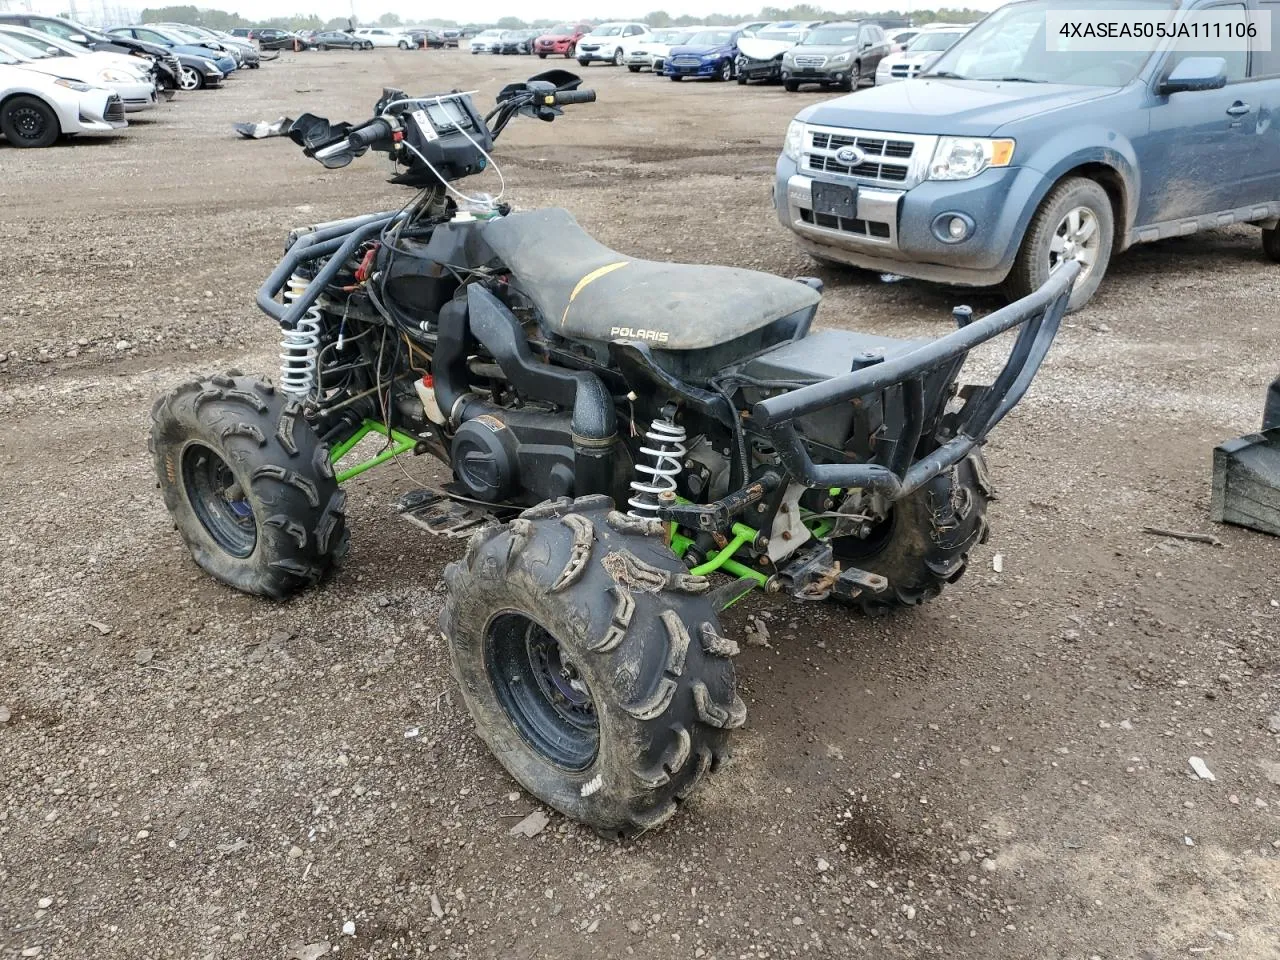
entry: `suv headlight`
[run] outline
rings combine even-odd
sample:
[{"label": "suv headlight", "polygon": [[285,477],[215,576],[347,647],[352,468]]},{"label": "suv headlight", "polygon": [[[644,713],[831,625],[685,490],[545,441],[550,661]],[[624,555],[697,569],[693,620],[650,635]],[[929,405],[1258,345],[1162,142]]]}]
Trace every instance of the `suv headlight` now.
[{"label": "suv headlight", "polygon": [[798,163],[803,149],[806,124],[794,119],[788,126],[784,140],[783,155]]},{"label": "suv headlight", "polygon": [[845,53],[838,54],[831,58],[829,62],[830,65],[839,65],[847,63],[852,59],[852,54],[847,52]]},{"label": "suv headlight", "polygon": [[788,64],[794,63],[794,54],[790,51],[785,51],[782,57],[783,63]]},{"label": "suv headlight", "polygon": [[960,180],[969,179],[992,167],[1008,167],[1014,153],[1015,141],[1011,139],[968,138],[943,136],[939,140],[929,167],[928,178],[935,180]]}]

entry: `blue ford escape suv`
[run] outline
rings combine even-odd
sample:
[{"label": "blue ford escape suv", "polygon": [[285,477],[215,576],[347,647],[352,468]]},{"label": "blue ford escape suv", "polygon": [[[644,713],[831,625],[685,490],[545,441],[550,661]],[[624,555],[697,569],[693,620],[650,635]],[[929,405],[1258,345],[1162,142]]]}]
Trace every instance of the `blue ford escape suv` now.
[{"label": "blue ford escape suv", "polygon": [[[1280,261],[1280,36],[1240,52],[1088,52],[1072,39],[1046,36],[1048,0],[1009,3],[985,19],[918,78],[809,106],[790,125],[776,170],[774,201],[780,219],[816,259],[941,282],[980,286],[1005,285],[1011,295],[1022,296],[1036,289],[1061,262],[1075,258],[1083,265],[1070,308],[1081,308],[1099,286],[1112,254],[1138,243],[1244,221],[1261,225],[1266,254]],[[1280,33],[1280,0],[1201,0],[1177,7],[1182,10],[1270,11]],[[1075,0],[1071,9],[1098,9],[1100,19],[1112,19],[1117,10],[1170,10],[1170,0]]]}]

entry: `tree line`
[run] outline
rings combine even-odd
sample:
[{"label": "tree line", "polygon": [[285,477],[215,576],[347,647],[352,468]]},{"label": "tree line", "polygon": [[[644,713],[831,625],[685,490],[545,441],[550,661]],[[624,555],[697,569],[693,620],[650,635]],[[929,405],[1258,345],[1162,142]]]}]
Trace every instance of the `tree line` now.
[{"label": "tree line", "polygon": [[[684,26],[693,24],[726,25],[752,20],[826,20],[846,18],[853,19],[908,19],[916,23],[946,22],[951,23],[975,22],[985,16],[984,12],[967,8],[957,9],[939,9],[887,10],[876,13],[856,12],[841,13],[822,10],[807,3],[785,8],[765,7],[755,14],[727,13],[696,17],[687,15],[673,16],[662,10],[653,11],[637,19],[654,27]],[[324,20],[313,14],[296,14],[291,16],[260,19],[248,19],[237,12],[183,5],[143,9],[141,22],[179,22],[221,30],[229,30],[235,27],[268,27],[290,30],[341,30],[356,25],[398,27],[406,24],[399,15],[388,11],[373,21],[363,21],[340,17]],[[495,27],[502,29],[545,28],[562,21],[551,19],[524,20],[509,16],[492,23],[469,23],[437,17],[413,20],[412,25],[473,28]]]}]

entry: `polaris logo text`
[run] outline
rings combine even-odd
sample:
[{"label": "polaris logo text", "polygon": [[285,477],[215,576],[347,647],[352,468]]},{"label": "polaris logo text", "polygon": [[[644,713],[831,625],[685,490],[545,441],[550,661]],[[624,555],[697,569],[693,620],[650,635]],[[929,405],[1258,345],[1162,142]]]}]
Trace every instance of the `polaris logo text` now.
[{"label": "polaris logo text", "polygon": [[612,327],[610,333],[611,337],[642,340],[658,343],[667,343],[669,339],[669,333],[665,331],[638,329],[627,327]]}]

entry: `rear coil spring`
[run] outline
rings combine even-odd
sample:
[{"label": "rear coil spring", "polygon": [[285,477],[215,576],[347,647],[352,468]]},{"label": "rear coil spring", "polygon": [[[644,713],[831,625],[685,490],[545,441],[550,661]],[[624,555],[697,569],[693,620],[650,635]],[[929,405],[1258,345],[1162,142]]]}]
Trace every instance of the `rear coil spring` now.
[{"label": "rear coil spring", "polygon": [[656,518],[660,497],[663,493],[676,491],[677,479],[682,470],[683,458],[687,451],[685,429],[671,420],[661,419],[652,422],[640,450],[641,456],[649,458],[650,462],[637,462],[634,469],[640,476],[628,485],[634,494],[628,501],[630,515],[645,518]]}]

